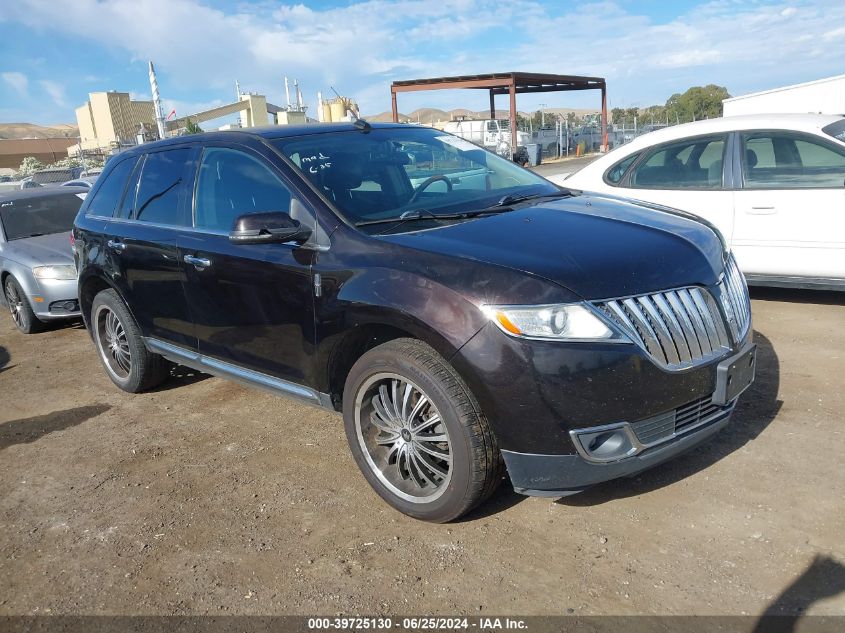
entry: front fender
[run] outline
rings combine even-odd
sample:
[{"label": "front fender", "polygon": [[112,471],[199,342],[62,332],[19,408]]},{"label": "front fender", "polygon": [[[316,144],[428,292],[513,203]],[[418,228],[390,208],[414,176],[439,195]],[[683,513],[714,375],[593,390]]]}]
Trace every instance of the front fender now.
[{"label": "front fender", "polygon": [[[17,280],[28,299],[34,295],[41,294],[41,289],[32,272],[31,268],[13,260],[4,259],[2,270],[0,270],[0,277],[4,285],[7,276],[11,275]],[[5,305],[5,288],[3,288],[3,300]]]}]

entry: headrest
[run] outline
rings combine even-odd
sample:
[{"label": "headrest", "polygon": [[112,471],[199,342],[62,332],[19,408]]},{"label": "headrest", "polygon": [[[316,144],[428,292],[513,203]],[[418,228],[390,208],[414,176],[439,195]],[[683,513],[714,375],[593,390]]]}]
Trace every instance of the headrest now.
[{"label": "headrest", "polygon": [[758,158],[756,152],[751,149],[746,149],[746,164],[748,168],[752,168],[756,166],[758,162]]}]

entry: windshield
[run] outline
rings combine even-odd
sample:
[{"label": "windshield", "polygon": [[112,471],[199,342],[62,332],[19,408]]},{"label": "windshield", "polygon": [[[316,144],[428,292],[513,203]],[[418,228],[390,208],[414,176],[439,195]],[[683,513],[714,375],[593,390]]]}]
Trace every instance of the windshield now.
[{"label": "windshield", "polygon": [[55,233],[69,232],[82,202],[81,198],[75,193],[56,195],[27,197],[10,200],[0,201],[0,218],[7,241]]},{"label": "windshield", "polygon": [[837,121],[822,128],[822,131],[835,138],[841,141],[845,142],[845,118],[844,118]]},{"label": "windshield", "polygon": [[[476,211],[495,204],[506,196],[538,196],[560,194],[558,188],[540,177],[465,140],[431,128],[397,128],[373,129],[367,132],[354,130],[280,139],[274,143],[337,208],[353,224],[406,217],[424,213],[427,217]],[[403,227],[408,230],[422,227],[416,225]]]}]

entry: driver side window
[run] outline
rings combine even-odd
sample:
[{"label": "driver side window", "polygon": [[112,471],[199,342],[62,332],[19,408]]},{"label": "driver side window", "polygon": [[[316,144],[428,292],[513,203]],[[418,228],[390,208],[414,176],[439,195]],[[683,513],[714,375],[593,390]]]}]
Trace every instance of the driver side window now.
[{"label": "driver side window", "polygon": [[238,150],[212,147],[204,150],[200,166],[196,190],[195,217],[194,225],[199,228],[228,232],[232,230],[236,218],[244,214],[277,211],[291,213],[291,192],[274,172],[260,159]]}]

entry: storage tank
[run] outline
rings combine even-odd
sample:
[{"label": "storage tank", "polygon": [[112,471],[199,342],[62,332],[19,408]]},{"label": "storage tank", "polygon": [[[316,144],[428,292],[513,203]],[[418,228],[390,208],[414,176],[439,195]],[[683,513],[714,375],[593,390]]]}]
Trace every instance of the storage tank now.
[{"label": "storage tank", "polygon": [[330,102],[330,121],[335,122],[340,122],[345,120],[346,116],[346,103],[341,99],[335,99]]}]

